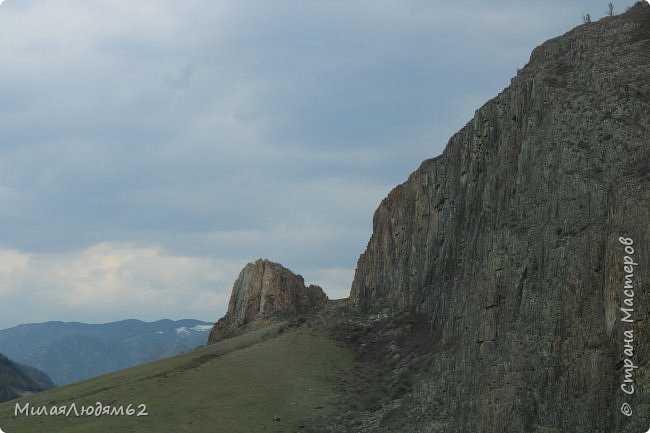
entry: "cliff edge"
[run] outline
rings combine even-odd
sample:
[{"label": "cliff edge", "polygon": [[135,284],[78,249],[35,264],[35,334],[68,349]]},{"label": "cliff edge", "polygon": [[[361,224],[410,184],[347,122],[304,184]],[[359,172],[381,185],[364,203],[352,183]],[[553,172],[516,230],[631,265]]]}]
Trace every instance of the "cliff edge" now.
[{"label": "cliff edge", "polygon": [[[650,85],[650,5],[641,1],[624,14],[583,25],[534,49],[529,61],[504,91],[477,110],[473,119],[451,138],[442,155],[426,161],[384,199],[374,215],[372,236],[358,263],[351,291],[351,301],[360,311],[390,315],[417,315],[428,319],[433,340],[427,379],[416,383],[409,395],[391,404],[401,413],[398,425],[385,418],[373,431],[421,432],[645,432],[650,424],[650,336],[646,322],[650,313],[650,254]],[[634,408],[631,417],[620,412],[624,402]],[[622,386],[634,386],[634,395],[622,391]]]}]

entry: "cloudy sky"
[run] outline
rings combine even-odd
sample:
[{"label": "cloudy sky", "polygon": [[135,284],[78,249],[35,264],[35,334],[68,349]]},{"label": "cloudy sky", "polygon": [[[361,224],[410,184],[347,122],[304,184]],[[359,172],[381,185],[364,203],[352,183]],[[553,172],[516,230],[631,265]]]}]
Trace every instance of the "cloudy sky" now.
[{"label": "cloudy sky", "polygon": [[0,10],[0,328],[49,320],[101,322],[125,319],[195,318],[215,321],[225,310],[232,284],[244,264],[261,256],[277,261],[323,287],[332,299],[347,296],[357,260],[370,235],[372,214],[381,199],[425,159],[440,154],[449,137],[472,117],[475,109],[504,88],[535,46],[580,24],[584,12],[600,19],[607,9],[607,1],[548,1],[328,0],[6,0]]}]

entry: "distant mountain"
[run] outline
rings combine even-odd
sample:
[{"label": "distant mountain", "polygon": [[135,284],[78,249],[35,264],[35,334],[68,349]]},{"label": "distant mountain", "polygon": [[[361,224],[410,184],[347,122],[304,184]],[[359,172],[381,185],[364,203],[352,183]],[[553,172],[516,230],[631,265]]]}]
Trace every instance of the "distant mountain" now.
[{"label": "distant mountain", "polygon": [[28,394],[45,390],[54,387],[52,380],[43,372],[32,367],[13,362],[0,353],[0,401],[7,401]]},{"label": "distant mountain", "polygon": [[133,319],[105,324],[88,324],[73,322],[51,322],[21,325],[0,331],[0,352],[17,361],[33,366],[46,372],[57,385],[63,385],[181,353],[205,344],[213,324],[196,320],[162,320],[150,323]]}]

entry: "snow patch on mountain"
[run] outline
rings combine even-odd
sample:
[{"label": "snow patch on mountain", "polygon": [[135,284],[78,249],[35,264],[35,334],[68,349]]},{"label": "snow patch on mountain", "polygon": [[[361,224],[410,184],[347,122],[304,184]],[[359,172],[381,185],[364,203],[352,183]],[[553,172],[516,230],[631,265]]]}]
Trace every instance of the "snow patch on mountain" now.
[{"label": "snow patch on mountain", "polygon": [[192,333],[206,333],[211,331],[212,327],[212,325],[197,325],[193,327],[181,327],[176,329],[176,333],[179,335],[188,335]]}]

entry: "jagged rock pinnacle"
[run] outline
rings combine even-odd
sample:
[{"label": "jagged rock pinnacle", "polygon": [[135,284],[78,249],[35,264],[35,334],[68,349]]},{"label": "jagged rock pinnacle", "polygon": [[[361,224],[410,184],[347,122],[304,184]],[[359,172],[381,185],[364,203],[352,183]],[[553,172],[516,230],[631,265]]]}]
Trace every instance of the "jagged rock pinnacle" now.
[{"label": "jagged rock pinnacle", "polygon": [[279,264],[264,259],[260,259],[253,263],[247,264],[242,271],[234,284],[226,315],[216,323],[209,338],[210,344],[231,335],[239,328],[246,324],[255,320],[276,317],[293,317],[311,312],[324,306],[328,298],[320,287],[312,285],[306,288],[303,277],[293,273]]}]

